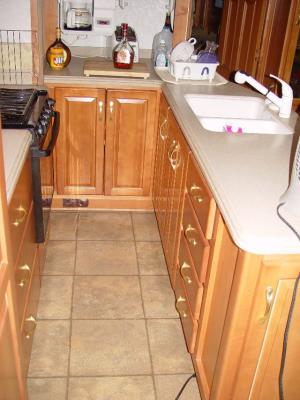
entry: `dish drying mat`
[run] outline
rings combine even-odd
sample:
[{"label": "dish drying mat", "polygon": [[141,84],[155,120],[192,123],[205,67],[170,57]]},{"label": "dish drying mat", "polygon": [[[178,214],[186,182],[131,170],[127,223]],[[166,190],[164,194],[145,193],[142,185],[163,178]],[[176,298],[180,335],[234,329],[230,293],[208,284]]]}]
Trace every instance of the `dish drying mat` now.
[{"label": "dish drying mat", "polygon": [[154,67],[155,71],[158,76],[164,81],[168,83],[174,84],[189,85],[206,85],[211,86],[222,85],[228,83],[228,81],[219,74],[216,72],[215,76],[211,82],[208,80],[198,80],[180,79],[176,80],[170,73],[168,68],[166,67],[160,68]]}]

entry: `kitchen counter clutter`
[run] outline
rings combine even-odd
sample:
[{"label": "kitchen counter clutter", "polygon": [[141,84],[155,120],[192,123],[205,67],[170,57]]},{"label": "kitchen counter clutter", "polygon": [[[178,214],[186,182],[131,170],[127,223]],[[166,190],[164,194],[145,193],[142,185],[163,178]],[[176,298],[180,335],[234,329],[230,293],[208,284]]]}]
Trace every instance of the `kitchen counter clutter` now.
[{"label": "kitchen counter clutter", "polygon": [[7,200],[9,204],[13,193],[27,156],[32,137],[30,132],[27,130],[6,130],[2,130],[2,135],[4,155],[4,165],[6,186],[7,196]]}]

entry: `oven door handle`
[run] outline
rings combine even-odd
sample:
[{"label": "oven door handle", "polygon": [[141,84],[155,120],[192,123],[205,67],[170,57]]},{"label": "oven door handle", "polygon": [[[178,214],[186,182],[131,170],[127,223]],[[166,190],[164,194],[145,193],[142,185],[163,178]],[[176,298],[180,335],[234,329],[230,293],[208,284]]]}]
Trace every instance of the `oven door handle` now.
[{"label": "oven door handle", "polygon": [[51,139],[48,145],[47,149],[43,150],[34,148],[32,154],[33,157],[41,158],[48,157],[51,155],[56,143],[58,137],[60,125],[60,113],[57,111],[53,111],[54,118],[53,127],[52,125]]}]

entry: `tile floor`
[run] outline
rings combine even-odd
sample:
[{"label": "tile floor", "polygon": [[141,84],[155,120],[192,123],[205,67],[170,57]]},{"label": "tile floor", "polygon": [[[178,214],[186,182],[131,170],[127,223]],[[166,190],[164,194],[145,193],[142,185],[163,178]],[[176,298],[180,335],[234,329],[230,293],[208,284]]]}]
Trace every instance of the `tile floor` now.
[{"label": "tile floor", "polygon": [[[152,213],[108,212],[54,212],[51,217],[50,235],[38,312],[38,322],[34,339],[28,382],[29,400],[173,400],[184,382],[193,371],[191,360],[186,348],[178,315],[174,307],[174,296],[170,285],[155,218]],[[194,378],[188,385],[180,400],[200,400],[197,385]]]}]

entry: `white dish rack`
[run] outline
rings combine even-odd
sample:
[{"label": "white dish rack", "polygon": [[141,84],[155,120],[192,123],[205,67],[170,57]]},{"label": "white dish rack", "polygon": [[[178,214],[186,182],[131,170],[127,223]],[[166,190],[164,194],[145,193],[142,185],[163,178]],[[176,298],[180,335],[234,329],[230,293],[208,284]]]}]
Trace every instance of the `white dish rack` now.
[{"label": "white dish rack", "polygon": [[217,67],[220,63],[197,63],[192,61],[188,62],[178,61],[171,61],[170,59],[169,70],[171,75],[175,77],[176,81],[180,79],[191,80],[208,80],[210,83],[214,79]]}]

